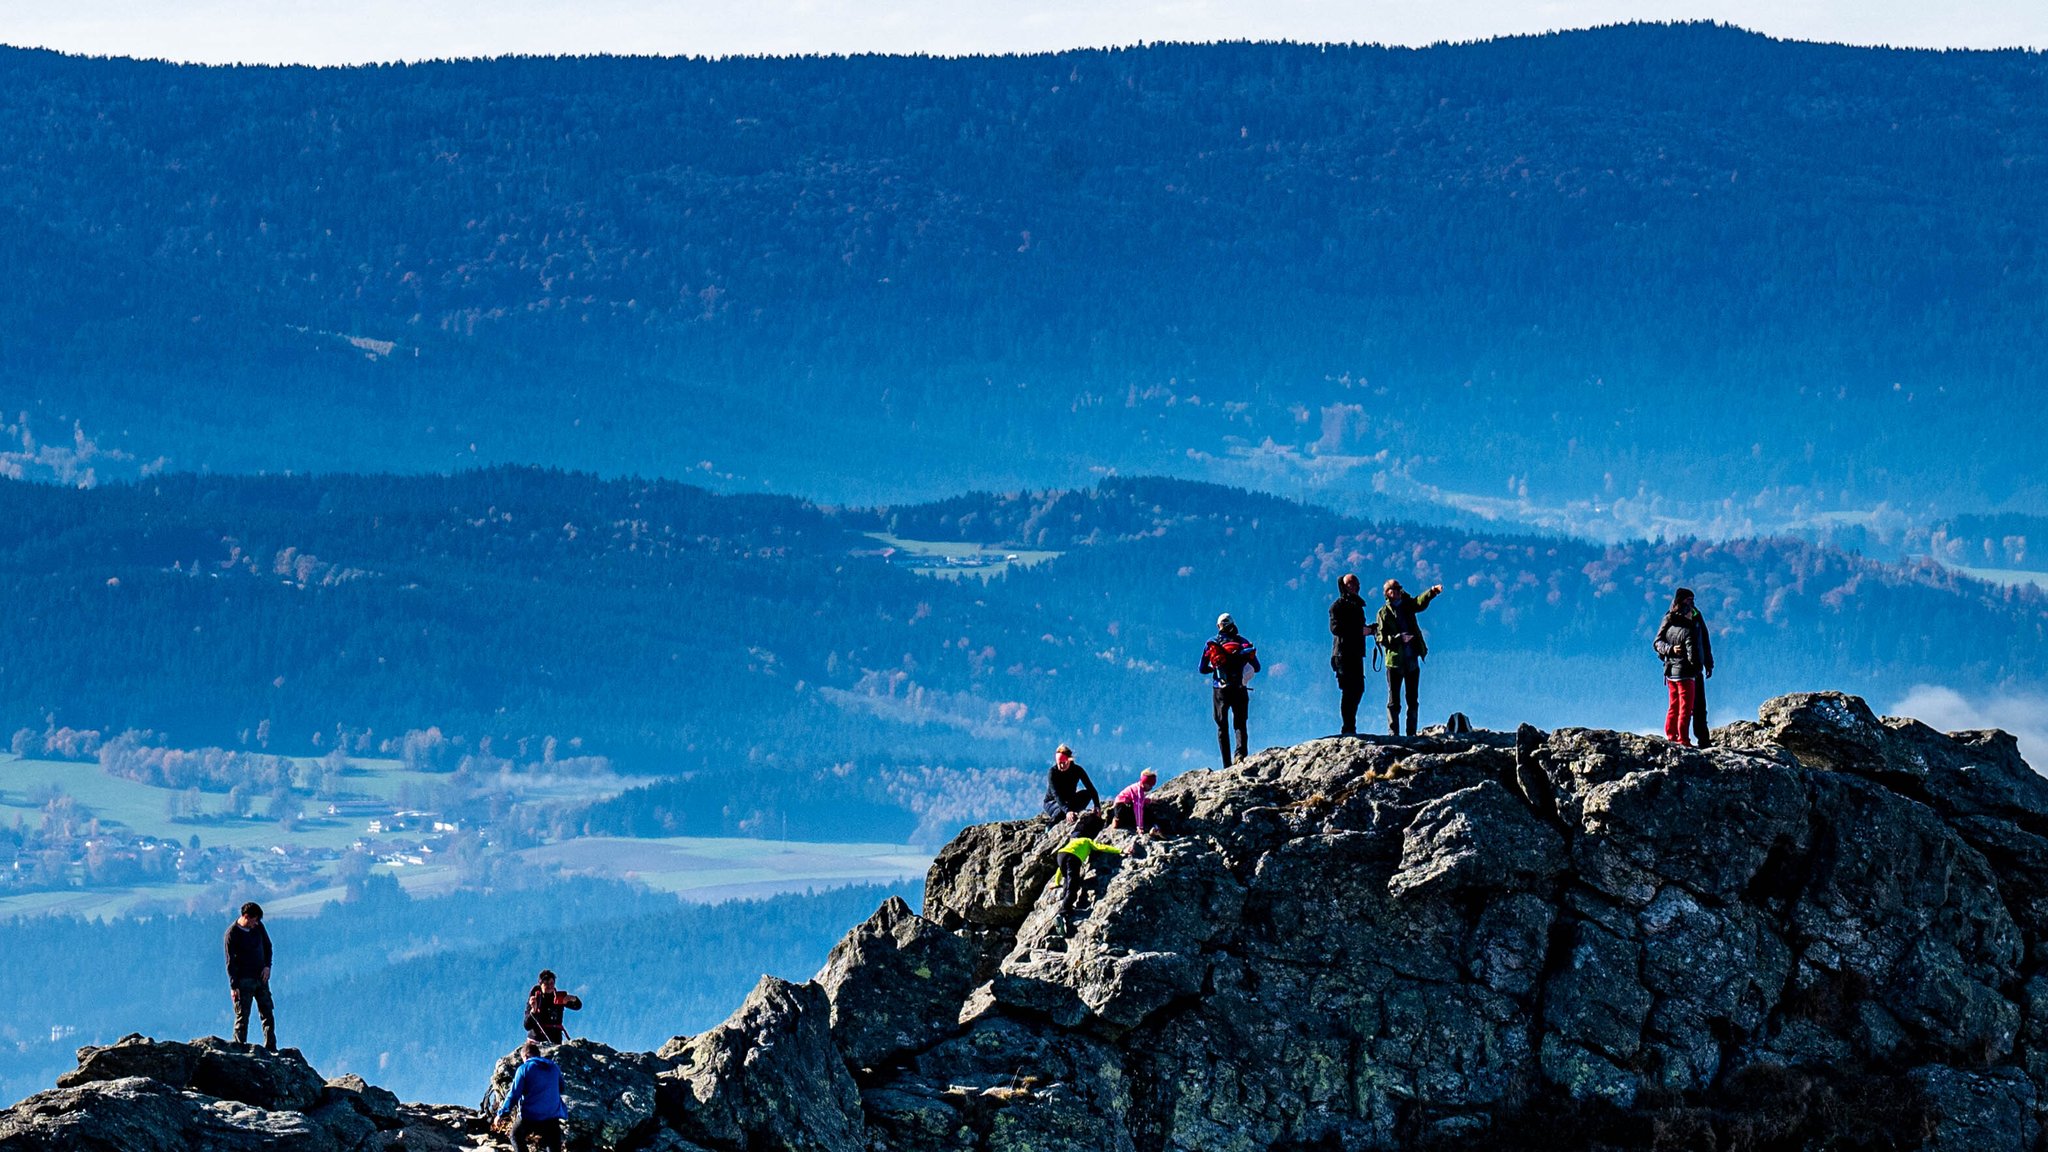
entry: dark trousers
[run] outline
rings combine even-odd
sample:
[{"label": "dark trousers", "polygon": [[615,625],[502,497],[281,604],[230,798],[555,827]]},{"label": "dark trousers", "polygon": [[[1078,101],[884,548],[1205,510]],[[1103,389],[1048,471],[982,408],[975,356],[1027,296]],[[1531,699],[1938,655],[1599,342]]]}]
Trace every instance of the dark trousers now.
[{"label": "dark trousers", "polygon": [[1056,794],[1048,793],[1044,798],[1042,804],[1042,814],[1048,818],[1056,820],[1064,819],[1071,815],[1081,815],[1100,805],[1100,799],[1092,790],[1081,793],[1077,798],[1077,807],[1067,808]]},{"label": "dark trousers", "polygon": [[[1116,802],[1108,807],[1104,827],[1137,832],[1135,813],[1130,803]],[[1145,832],[1166,836],[1173,835],[1174,829],[1168,825],[1171,820],[1171,812],[1157,801],[1148,803]],[[1076,835],[1089,835],[1090,833],[1076,831]]]},{"label": "dark trousers", "polygon": [[548,1152],[563,1152],[562,1122],[559,1118],[539,1119],[530,1120],[522,1116],[511,1125],[510,1134],[514,1149],[518,1152],[525,1152],[530,1144]]},{"label": "dark trousers", "polygon": [[1060,902],[1060,916],[1070,916],[1076,898],[1081,876],[1081,863],[1073,853],[1059,852],[1056,856],[1061,889]]},{"label": "dark trousers", "polygon": [[252,1004],[259,1013],[266,1047],[274,1052],[277,1047],[273,1001],[267,982],[259,978],[241,978],[234,981],[234,1042],[246,1043]]},{"label": "dark trousers", "polygon": [[1235,754],[1237,759],[1248,757],[1248,689],[1242,685],[1233,687],[1217,687],[1213,689],[1213,712],[1218,734],[1222,766],[1228,768],[1233,763],[1231,738],[1232,727],[1235,733]]},{"label": "dark trousers", "polygon": [[1354,661],[1337,670],[1337,681],[1340,691],[1340,702],[1341,732],[1347,735],[1356,733],[1356,723],[1357,711],[1365,690],[1365,679],[1362,661]]},{"label": "dark trousers", "polygon": [[1700,747],[1706,747],[1710,744],[1705,691],[1705,677],[1701,676],[1693,680],[1691,721],[1694,743]]},{"label": "dark trousers", "polygon": [[1387,708],[1389,719],[1389,734],[1401,734],[1401,697],[1404,686],[1408,711],[1406,729],[1406,735],[1416,735],[1418,722],[1420,665],[1412,663],[1404,666],[1388,666],[1385,671],[1388,685]]}]

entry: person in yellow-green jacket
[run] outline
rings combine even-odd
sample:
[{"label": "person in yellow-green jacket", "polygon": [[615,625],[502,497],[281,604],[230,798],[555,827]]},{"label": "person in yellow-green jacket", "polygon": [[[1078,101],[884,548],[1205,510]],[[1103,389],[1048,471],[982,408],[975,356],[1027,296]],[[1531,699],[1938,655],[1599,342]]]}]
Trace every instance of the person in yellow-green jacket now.
[{"label": "person in yellow-green jacket", "polygon": [[1406,735],[1416,735],[1421,662],[1428,649],[1416,617],[1444,590],[1441,585],[1435,585],[1418,596],[1410,596],[1396,579],[1388,579],[1383,586],[1385,603],[1379,611],[1375,629],[1378,642],[1384,652],[1388,689],[1389,733],[1401,735],[1401,698],[1404,687],[1408,708]]},{"label": "person in yellow-green jacket", "polygon": [[1058,871],[1055,884],[1061,887],[1059,916],[1064,921],[1070,919],[1082,872],[1082,867],[1093,854],[1122,855],[1117,847],[1085,837],[1076,837],[1055,852]]}]

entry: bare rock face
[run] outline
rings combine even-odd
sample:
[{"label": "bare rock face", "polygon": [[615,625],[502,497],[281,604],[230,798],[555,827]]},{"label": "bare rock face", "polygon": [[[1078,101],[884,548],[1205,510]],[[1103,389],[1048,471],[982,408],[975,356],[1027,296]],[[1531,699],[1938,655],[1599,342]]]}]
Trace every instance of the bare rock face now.
[{"label": "bare rock face", "polygon": [[[666,1064],[649,1053],[619,1051],[587,1038],[573,1038],[558,1046],[547,1046],[542,1051],[561,1068],[561,1093],[566,1116],[563,1125],[565,1142],[577,1148],[627,1148],[654,1131],[656,1124],[657,1073],[666,1069]],[[501,1057],[494,1068],[490,1085],[491,1099],[503,1100],[523,1059],[517,1052]]]},{"label": "bare rock face", "polygon": [[[1039,819],[969,828],[934,861],[922,916],[893,900],[848,935],[813,983],[765,979],[725,1024],[643,1055],[577,1042],[562,1049],[574,1149],[668,1152],[924,1152],[1098,1149],[1110,1152],[1426,1149],[1837,1149],[2032,1152],[2048,1142],[2048,787],[2003,733],[1938,733],[1914,721],[1876,717],[1856,698],[1820,692],[1776,699],[1701,750],[1622,733],[1578,729],[1323,741],[1258,754],[1230,770],[1188,772],[1154,794],[1180,835],[1090,862],[1069,924],[1057,917],[1052,858],[1066,831]],[[288,1058],[132,1038],[82,1053],[61,1087],[0,1114],[0,1149],[481,1147],[481,1121],[459,1110],[392,1105],[361,1083],[308,1084]]]},{"label": "bare rock face", "polygon": [[140,1076],[222,1100],[230,1100],[269,1110],[303,1111],[320,1103],[327,1087],[296,1048],[270,1052],[261,1047],[208,1037],[187,1043],[163,1042],[132,1034],[111,1045],[80,1048],[78,1068],[59,1077],[59,1087],[71,1087],[103,1080]]},{"label": "bare rock face", "polygon": [[202,1148],[227,1152],[339,1152],[345,1148],[329,1130],[300,1112],[263,1110],[237,1102],[211,1098],[142,1076],[92,1081],[35,1095],[0,1114],[0,1151],[9,1152],[116,1150],[123,1152],[183,1152]]},{"label": "bare rock face", "polygon": [[700,1035],[673,1039],[657,1055],[671,1066],[660,1075],[662,1118],[682,1137],[713,1148],[747,1149],[769,1147],[797,1152],[858,1152],[866,1146],[857,1086],[831,1031],[831,1002],[818,983],[794,984],[765,975],[740,1008],[724,1023]]},{"label": "bare rock face", "polygon": [[815,980],[830,1001],[830,1031],[848,1063],[856,1069],[877,1067],[896,1056],[922,1050],[957,1031],[959,1006],[974,986],[977,958],[974,949],[963,939],[915,913],[899,898],[892,897],[865,923],[850,933],[836,946]]}]

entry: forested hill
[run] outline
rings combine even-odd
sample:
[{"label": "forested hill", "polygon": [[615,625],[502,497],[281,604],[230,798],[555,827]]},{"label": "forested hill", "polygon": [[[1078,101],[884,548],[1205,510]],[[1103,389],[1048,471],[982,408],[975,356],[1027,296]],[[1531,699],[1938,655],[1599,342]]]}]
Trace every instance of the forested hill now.
[{"label": "forested hill", "polygon": [[2048,430],[2041,406],[2010,401],[2048,354],[2047,59],[2034,53],[1930,53],[1782,43],[1721,26],[1630,26],[1421,50],[1260,44],[1173,46],[1007,58],[515,59],[344,69],[206,68],[0,49],[0,341],[17,450],[3,464],[34,476],[131,475],[146,468],[414,470],[501,460],[662,475],[859,501],[1086,482],[1103,469],[1176,473],[1348,501],[1367,486],[1557,525],[1785,525],[1841,508],[2048,513],[2032,449]]},{"label": "forested hill", "polygon": [[[508,468],[428,477],[238,477],[171,475],[84,490],[0,481],[0,725],[31,743],[53,726],[101,732],[148,728],[175,745],[400,756],[408,733],[440,728],[451,758],[492,737],[501,756],[606,755],[631,772],[756,774],[853,778],[929,768],[1035,766],[1061,738],[1084,748],[1084,762],[1181,768],[1214,756],[1206,690],[1194,664],[1217,611],[1233,611],[1268,662],[1253,699],[1255,744],[1314,737],[1335,727],[1324,610],[1341,571],[1448,587],[1428,614],[1427,712],[1465,711],[1481,724],[1595,722],[1654,727],[1664,698],[1647,640],[1675,584],[1691,583],[1717,633],[1716,718],[1733,719],[1773,693],[1819,682],[1846,685],[1888,703],[1919,681],[1977,690],[2048,676],[2048,593],[1978,584],[1931,567],[1897,568],[1799,542],[1593,544],[1377,523],[1242,490],[1171,480],[1116,479],[1079,491],[962,498],[935,505],[835,511],[780,497],[727,497],[680,485]],[[913,552],[994,543],[997,568],[922,575]],[[895,803],[925,813],[950,783],[942,770]],[[797,810],[838,793],[797,785],[782,802]]]}]

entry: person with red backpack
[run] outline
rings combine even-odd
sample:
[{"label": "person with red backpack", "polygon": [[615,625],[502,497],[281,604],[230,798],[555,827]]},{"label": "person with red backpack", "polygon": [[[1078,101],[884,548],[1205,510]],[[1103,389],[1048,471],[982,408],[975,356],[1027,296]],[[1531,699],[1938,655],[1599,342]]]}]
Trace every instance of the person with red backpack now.
[{"label": "person with red backpack", "polygon": [[1217,618],[1217,633],[1204,647],[1199,671],[1211,677],[1213,714],[1216,724],[1223,768],[1233,764],[1231,732],[1234,726],[1236,741],[1235,755],[1240,761],[1248,755],[1248,698],[1247,672],[1255,673],[1261,670],[1255,646],[1240,634],[1230,614],[1224,613]]},{"label": "person with red backpack", "polygon": [[530,1040],[547,1044],[561,1044],[568,1038],[563,1017],[565,1010],[580,1010],[583,1004],[578,996],[556,989],[556,974],[551,970],[543,970],[539,974],[537,983],[530,989],[523,1025]]}]

